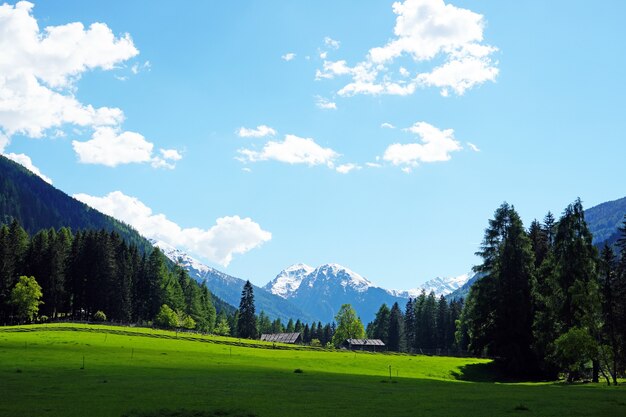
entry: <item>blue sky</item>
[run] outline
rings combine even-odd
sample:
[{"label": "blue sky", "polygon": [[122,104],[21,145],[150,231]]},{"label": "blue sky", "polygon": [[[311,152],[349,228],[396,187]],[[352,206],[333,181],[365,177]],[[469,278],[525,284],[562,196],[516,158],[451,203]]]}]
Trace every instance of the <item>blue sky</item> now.
[{"label": "blue sky", "polygon": [[505,200],[515,205],[527,224],[550,210],[558,213],[579,195],[587,207],[624,196],[625,114],[624,50],[626,3],[619,1],[467,1],[409,0],[403,3],[346,1],[196,2],[51,1],[2,5],[0,13],[0,152],[39,170],[60,189],[135,225],[141,232],[168,241],[218,269],[263,285],[291,263],[341,263],[386,288],[412,288],[433,277],[465,274],[478,260],[474,255],[492,212]]}]

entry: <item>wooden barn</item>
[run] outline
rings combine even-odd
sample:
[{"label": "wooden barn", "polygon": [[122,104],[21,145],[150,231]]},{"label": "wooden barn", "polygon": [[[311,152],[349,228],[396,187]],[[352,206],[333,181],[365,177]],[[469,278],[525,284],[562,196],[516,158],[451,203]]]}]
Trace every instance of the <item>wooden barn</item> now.
[{"label": "wooden barn", "polygon": [[262,334],[260,340],[263,341],[278,343],[295,344],[301,344],[302,340],[301,333],[276,333],[274,334]]},{"label": "wooden barn", "polygon": [[385,350],[385,344],[379,339],[347,339],[342,343],[342,347],[351,350],[359,350],[377,352]]}]

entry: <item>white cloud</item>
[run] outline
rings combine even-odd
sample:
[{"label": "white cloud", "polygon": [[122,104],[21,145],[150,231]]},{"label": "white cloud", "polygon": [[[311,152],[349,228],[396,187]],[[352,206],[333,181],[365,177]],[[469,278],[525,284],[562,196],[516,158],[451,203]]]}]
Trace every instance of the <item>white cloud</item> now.
[{"label": "white cloud", "polygon": [[333,49],[339,49],[340,45],[340,42],[331,38],[331,37],[326,36],[324,39],[324,45]]},{"label": "white cloud", "polygon": [[470,142],[467,142],[467,144],[470,148],[472,151],[476,152],[480,152],[480,150],[477,145],[474,144]]},{"label": "white cloud", "polygon": [[347,164],[343,164],[336,167],[336,171],[342,174],[347,174],[352,171],[355,170],[359,170],[362,168],[358,165],[353,163],[345,163]]},{"label": "white cloud", "polygon": [[236,132],[237,135],[241,137],[252,137],[259,138],[269,136],[273,136],[277,134],[276,130],[268,126],[264,125],[260,125],[255,128],[250,128],[240,127]]},{"label": "white cloud", "polygon": [[290,52],[281,56],[281,60],[282,59],[287,62],[293,60],[296,56],[296,54],[292,52]]},{"label": "white cloud", "polygon": [[395,126],[390,123],[386,122],[385,122],[383,123],[382,123],[380,127],[383,128],[391,129],[395,129]]},{"label": "white cloud", "polygon": [[318,108],[328,110],[335,110],[338,108],[337,107],[336,103],[329,100],[325,98],[320,96],[316,96],[316,101],[315,103]]},{"label": "white cloud", "polygon": [[163,158],[166,159],[174,161],[178,161],[182,159],[182,156],[178,150],[172,149],[160,149],[160,152]]},{"label": "white cloud", "polygon": [[449,129],[441,130],[425,122],[417,122],[413,126],[404,130],[418,135],[421,139],[421,143],[416,143],[402,144],[398,143],[390,145],[385,151],[382,159],[389,162],[396,166],[401,166],[405,172],[409,172],[420,163],[425,163],[447,161],[451,158],[450,152],[458,151],[462,149],[461,145],[454,137],[454,133],[453,129]]},{"label": "white cloud", "polygon": [[91,139],[84,142],[73,140],[72,145],[81,163],[90,164],[99,164],[112,167],[122,164],[137,163],[149,163],[156,168],[174,168],[173,164],[167,161],[176,161],[183,158],[177,150],[160,150],[162,157],[153,156],[154,145],[148,141],[139,133],[127,131],[121,132],[113,127],[97,127]]},{"label": "white cloud", "polygon": [[9,159],[13,160],[15,162],[20,164],[33,173],[49,184],[53,183],[51,179],[42,173],[39,168],[34,165],[30,157],[24,154],[7,153],[9,154],[2,154]]},{"label": "white cloud", "polygon": [[[371,48],[364,60],[351,67],[343,60],[332,62],[324,61],[322,69],[316,72],[316,79],[333,78],[339,76],[349,75],[353,80],[338,91],[339,95],[373,94],[409,95],[415,93],[416,88],[433,86],[441,89],[441,94],[447,96],[451,90],[459,95],[479,84],[489,81],[495,81],[499,71],[491,57],[498,49],[484,43],[484,18],[481,14],[446,3],[442,0],[406,0],[393,3],[393,11],[397,15],[393,38],[384,46]],[[409,79],[411,71],[402,65],[397,70],[402,79],[394,79],[392,70],[398,67],[395,60],[402,57],[411,57],[415,64],[415,78]],[[442,60],[443,64],[437,66]]]},{"label": "white cloud", "polygon": [[154,214],[152,210],[138,199],[134,197],[128,196],[119,191],[114,191],[103,197],[97,197],[84,194],[77,194],[73,197],[96,209],[131,225],[146,237],[162,241],[175,247],[180,248],[224,266],[228,266],[231,262],[234,255],[243,254],[270,240],[272,236],[270,232],[264,230],[250,218],[242,218],[238,216],[229,216],[218,218],[215,225],[208,229],[192,228],[183,228],[169,219],[163,214]]},{"label": "white cloud", "polygon": [[382,166],[381,164],[372,162],[366,162],[365,165],[370,168],[381,168]]},{"label": "white cloud", "polygon": [[41,137],[47,129],[60,126],[67,123],[82,126],[117,125],[124,119],[121,109],[105,107],[97,108],[79,102],[74,95],[76,82],[84,72],[95,69],[110,70],[120,63],[139,54],[128,34],[118,37],[103,23],[95,23],[86,28],[79,22],[47,27],[42,31],[31,13],[34,4],[22,1],[13,6],[8,4],[0,5],[0,49],[2,53],[0,60],[0,128],[7,137],[19,133],[32,137]]},{"label": "white cloud", "polygon": [[[96,107],[81,102],[76,98],[77,84],[83,73],[97,69],[113,70],[139,53],[128,33],[116,37],[105,23],[94,23],[87,27],[78,22],[46,27],[42,30],[32,13],[34,4],[22,0],[14,6],[7,4],[0,5],[0,117],[0,145],[5,148],[13,135],[20,134],[33,138],[48,136],[57,137],[66,124],[93,130],[92,140],[85,142],[74,141],[73,145],[83,163],[102,163],[109,166],[115,166],[121,163],[146,162],[153,146],[138,133],[126,132],[114,135],[108,132],[121,131],[124,115],[121,109],[113,107]],[[148,60],[141,64],[133,64],[129,70],[134,74],[151,67]],[[114,75],[124,81],[128,76]],[[158,164],[161,158],[152,159]]]},{"label": "white cloud", "polygon": [[324,51],[322,53],[321,51],[319,55],[320,57],[320,58],[325,60],[327,58],[328,54],[328,52]]},{"label": "white cloud", "polygon": [[328,165],[331,169],[334,165],[334,160],[339,157],[339,154],[330,148],[324,148],[316,143],[312,138],[303,138],[293,135],[286,135],[284,141],[280,142],[274,141],[267,142],[261,151],[256,151],[249,149],[241,149],[237,151],[241,156],[236,158],[243,162],[252,162],[272,160],[292,164],[306,164],[311,166],[320,165]]}]

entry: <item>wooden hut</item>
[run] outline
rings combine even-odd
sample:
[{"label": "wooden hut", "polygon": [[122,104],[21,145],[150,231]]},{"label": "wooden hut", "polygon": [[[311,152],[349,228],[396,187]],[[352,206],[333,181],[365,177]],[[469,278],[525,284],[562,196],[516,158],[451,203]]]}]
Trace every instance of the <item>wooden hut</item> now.
[{"label": "wooden hut", "polygon": [[302,340],[301,333],[284,333],[266,334],[262,334],[260,340],[270,342],[276,343],[297,344],[301,344]]},{"label": "wooden hut", "polygon": [[385,344],[379,339],[347,339],[342,343],[342,347],[351,350],[355,350],[370,351],[374,352],[381,351],[385,350]]}]

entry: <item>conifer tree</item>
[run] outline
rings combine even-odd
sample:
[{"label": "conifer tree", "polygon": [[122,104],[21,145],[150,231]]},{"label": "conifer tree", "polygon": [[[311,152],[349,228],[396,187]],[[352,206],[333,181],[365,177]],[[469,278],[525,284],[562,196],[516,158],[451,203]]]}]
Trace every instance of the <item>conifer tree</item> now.
[{"label": "conifer tree", "polygon": [[474,353],[481,354],[485,349],[488,354],[498,357],[506,370],[511,373],[521,373],[534,372],[535,361],[531,350],[532,338],[532,321],[531,282],[534,272],[534,259],[531,242],[523,227],[522,222],[514,208],[505,202],[495,212],[494,219],[490,220],[481,248],[477,254],[483,258],[483,263],[475,270],[486,275],[472,287],[466,306],[465,317],[470,339],[470,347]]},{"label": "conifer tree", "polygon": [[415,328],[416,324],[414,301],[410,297],[406,304],[404,316],[404,330],[407,348],[408,352],[413,352],[415,345]]},{"label": "conifer tree", "polygon": [[387,347],[389,351],[398,352],[407,350],[406,349],[404,334],[403,316],[400,308],[397,302],[392,305],[392,307],[389,314]]},{"label": "conifer tree", "polygon": [[386,344],[388,344],[389,338],[390,311],[386,304],[382,304],[376,314],[374,321],[368,325],[368,331],[367,336],[373,339],[378,339],[382,340]]},{"label": "conifer tree", "polygon": [[255,339],[257,338],[257,331],[255,311],[253,288],[250,281],[246,281],[242,291],[241,299],[239,309],[239,315],[237,323],[237,328],[238,336],[242,338]]}]

